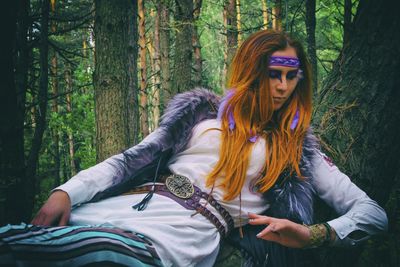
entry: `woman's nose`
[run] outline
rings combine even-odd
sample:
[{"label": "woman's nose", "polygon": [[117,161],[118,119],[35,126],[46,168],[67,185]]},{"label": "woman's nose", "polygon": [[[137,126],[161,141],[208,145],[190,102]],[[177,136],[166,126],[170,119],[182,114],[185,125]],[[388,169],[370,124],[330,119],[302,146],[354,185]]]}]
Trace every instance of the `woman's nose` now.
[{"label": "woman's nose", "polygon": [[282,75],[281,79],[279,79],[279,84],[278,82],[277,89],[280,90],[286,90],[288,86],[287,83],[286,77]]}]

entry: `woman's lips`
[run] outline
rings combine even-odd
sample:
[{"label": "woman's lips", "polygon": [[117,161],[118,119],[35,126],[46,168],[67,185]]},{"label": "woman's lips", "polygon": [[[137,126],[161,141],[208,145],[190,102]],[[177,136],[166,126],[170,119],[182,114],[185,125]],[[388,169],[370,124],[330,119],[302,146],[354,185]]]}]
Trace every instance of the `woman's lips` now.
[{"label": "woman's lips", "polygon": [[273,97],[273,100],[277,102],[284,102],[286,99],[287,98],[281,97]]}]

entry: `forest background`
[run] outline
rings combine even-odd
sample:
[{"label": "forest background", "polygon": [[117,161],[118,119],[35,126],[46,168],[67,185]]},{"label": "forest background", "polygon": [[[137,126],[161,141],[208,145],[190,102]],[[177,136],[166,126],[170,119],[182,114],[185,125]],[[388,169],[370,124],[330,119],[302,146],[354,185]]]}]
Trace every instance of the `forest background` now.
[{"label": "forest background", "polygon": [[[288,32],[305,44],[314,70],[314,110],[313,127],[321,142],[322,148],[351,179],[384,207],[388,214],[390,224],[388,234],[370,239],[364,246],[351,249],[320,249],[316,251],[319,266],[400,266],[399,252],[400,228],[400,147],[397,137],[400,121],[400,94],[398,77],[400,68],[400,27],[395,0],[174,0],[147,1],[139,0],[20,0],[1,4],[1,24],[4,47],[1,51],[0,142],[0,224],[27,222],[47,198],[51,189],[67,180],[78,172],[137,143],[157,127],[157,123],[168,100],[174,95],[201,85],[222,95],[228,66],[236,49],[248,35],[262,29],[276,29]],[[236,251],[225,246],[220,256],[218,266],[237,266],[240,257]],[[317,202],[317,220],[326,220],[335,216],[334,210]]]}]

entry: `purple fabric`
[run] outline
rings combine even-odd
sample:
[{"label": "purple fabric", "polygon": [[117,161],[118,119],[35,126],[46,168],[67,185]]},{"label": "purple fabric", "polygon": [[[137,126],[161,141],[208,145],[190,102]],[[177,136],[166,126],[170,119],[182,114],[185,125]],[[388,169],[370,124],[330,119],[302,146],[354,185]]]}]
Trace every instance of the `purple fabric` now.
[{"label": "purple fabric", "polygon": [[269,66],[282,66],[293,67],[297,68],[300,66],[300,62],[298,58],[293,57],[275,56],[271,56],[269,62]]}]

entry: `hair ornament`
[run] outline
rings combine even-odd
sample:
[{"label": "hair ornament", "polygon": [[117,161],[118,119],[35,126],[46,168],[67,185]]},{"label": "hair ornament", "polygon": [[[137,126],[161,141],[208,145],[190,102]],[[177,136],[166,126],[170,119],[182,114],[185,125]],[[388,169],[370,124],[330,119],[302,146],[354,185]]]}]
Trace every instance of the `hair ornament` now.
[{"label": "hair ornament", "polygon": [[297,127],[299,120],[299,109],[297,109],[297,110],[294,117],[290,127],[291,130],[293,130]]}]

